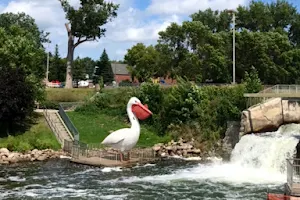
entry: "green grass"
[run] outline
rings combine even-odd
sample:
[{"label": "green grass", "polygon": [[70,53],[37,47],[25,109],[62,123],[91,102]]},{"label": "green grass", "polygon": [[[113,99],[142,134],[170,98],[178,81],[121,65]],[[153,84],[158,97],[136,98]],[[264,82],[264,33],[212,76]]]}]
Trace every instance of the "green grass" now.
[{"label": "green grass", "polygon": [[74,88],[70,89],[60,88],[47,88],[46,91],[46,99],[47,101],[56,102],[74,102],[83,101],[88,98],[89,98],[95,94],[95,89],[85,88]]},{"label": "green grass", "polygon": [[[78,130],[80,134],[80,141],[90,144],[101,143],[106,136],[111,132],[119,129],[129,127],[129,124],[125,122],[123,118],[119,116],[112,116],[101,112],[97,113],[69,112],[68,111],[68,115],[75,126]],[[141,125],[141,133],[140,138],[138,142],[137,147],[150,147],[158,143],[163,143],[167,142],[171,140],[169,136],[159,137],[153,130],[153,128],[143,125]]]},{"label": "green grass", "polygon": [[59,144],[44,118],[41,114],[36,120],[36,123],[28,130],[24,133],[20,133],[15,136],[11,136],[4,138],[0,138],[0,148],[7,148],[11,151],[17,151],[22,152],[34,149],[50,149],[57,150],[61,148]]}]

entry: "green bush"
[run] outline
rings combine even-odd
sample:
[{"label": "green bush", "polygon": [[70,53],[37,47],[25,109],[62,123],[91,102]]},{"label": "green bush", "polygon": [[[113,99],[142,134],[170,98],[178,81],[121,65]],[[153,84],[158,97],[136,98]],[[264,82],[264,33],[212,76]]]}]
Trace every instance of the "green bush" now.
[{"label": "green bush", "polygon": [[153,113],[157,114],[161,111],[163,103],[163,96],[164,98],[163,92],[159,84],[157,84],[145,82],[141,84],[140,88],[136,91],[135,96],[140,99],[143,104],[147,104]]},{"label": "green bush", "polygon": [[183,80],[179,80],[178,86],[173,87],[167,95],[165,95],[163,109],[161,115],[161,121],[164,132],[168,126],[174,124],[181,124],[198,119],[202,115],[201,111],[202,111],[201,107],[207,104],[207,98],[203,92],[201,91],[199,87],[194,84],[187,82]]},{"label": "green bush", "polygon": [[192,137],[201,143],[205,143],[210,146],[217,140],[224,136],[226,129],[227,121],[235,120],[239,120],[241,111],[246,108],[246,101],[243,95],[245,91],[245,84],[224,86],[208,86],[200,87],[190,82],[179,79],[177,85],[169,88],[162,88],[159,84],[149,83],[144,83],[138,88],[121,88],[106,90],[96,96],[93,102],[90,102],[76,111],[88,111],[96,113],[98,108],[103,113],[113,116],[120,116],[127,120],[126,109],[127,103],[130,97],[135,96],[139,98],[143,104],[148,104],[149,108],[153,113],[152,117],[142,122],[152,127],[155,131],[157,135],[166,135],[171,134],[174,139],[183,137],[188,139]]},{"label": "green bush", "polygon": [[257,70],[253,67],[252,67],[250,72],[245,72],[245,76],[243,82],[245,85],[245,89],[247,93],[256,93],[263,89],[263,86],[259,77]]},{"label": "green bush", "polygon": [[121,81],[119,84],[119,87],[126,87],[133,86],[133,83],[129,80],[123,80],[125,81]]}]

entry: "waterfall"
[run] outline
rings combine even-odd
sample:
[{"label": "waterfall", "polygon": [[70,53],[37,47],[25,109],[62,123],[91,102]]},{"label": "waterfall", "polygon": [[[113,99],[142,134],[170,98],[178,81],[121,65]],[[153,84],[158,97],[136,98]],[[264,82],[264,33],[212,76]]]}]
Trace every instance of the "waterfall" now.
[{"label": "waterfall", "polygon": [[[230,162],[225,162],[218,160],[208,163],[200,163],[194,167],[174,170],[169,174],[150,175],[143,177],[131,177],[123,180],[123,182],[129,183],[134,182],[148,182],[160,184],[163,183],[169,183],[173,181],[180,181],[184,180],[193,181],[197,181],[201,183],[207,182],[221,189],[222,184],[218,185],[220,183],[228,183],[231,185],[237,185],[239,186],[248,184],[247,189],[251,189],[250,183],[256,191],[257,184],[261,187],[267,187],[272,186],[276,187],[286,182],[286,159],[294,156],[296,152],[296,147],[299,142],[297,138],[300,138],[300,124],[289,124],[280,127],[277,131],[257,134],[251,134],[243,136],[232,152]],[[116,181],[121,182],[118,178]],[[256,193],[253,190],[252,193]]]},{"label": "waterfall", "polygon": [[299,141],[300,133],[300,125],[296,124],[289,124],[280,127],[277,131],[273,132],[269,132],[257,134],[251,134],[243,136],[232,152],[231,157],[231,163],[237,165],[244,167],[251,168],[271,170],[276,172],[285,173],[286,169],[286,159],[293,158],[296,152],[296,147]]}]

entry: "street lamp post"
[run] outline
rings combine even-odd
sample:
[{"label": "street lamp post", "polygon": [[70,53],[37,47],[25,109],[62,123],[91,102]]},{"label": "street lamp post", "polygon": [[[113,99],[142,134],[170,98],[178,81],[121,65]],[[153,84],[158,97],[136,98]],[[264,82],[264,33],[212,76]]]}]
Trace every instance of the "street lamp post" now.
[{"label": "street lamp post", "polygon": [[233,73],[232,71],[233,75],[232,75],[233,77],[232,84],[236,84],[236,79],[235,81],[236,76],[235,73],[236,75],[235,66],[235,22],[236,18],[235,15],[235,11],[233,10],[229,10],[229,11],[232,15],[233,31],[233,44],[232,42],[233,48],[232,46],[233,50],[232,61],[233,65],[232,67],[233,69]]},{"label": "street lamp post", "polygon": [[235,77],[236,76],[235,73],[235,14],[233,11],[232,15],[233,14],[232,18],[233,20],[233,84],[237,83],[236,82]]},{"label": "street lamp post", "polygon": [[47,63],[46,76],[46,81],[49,82],[49,51],[48,49],[47,56]]}]

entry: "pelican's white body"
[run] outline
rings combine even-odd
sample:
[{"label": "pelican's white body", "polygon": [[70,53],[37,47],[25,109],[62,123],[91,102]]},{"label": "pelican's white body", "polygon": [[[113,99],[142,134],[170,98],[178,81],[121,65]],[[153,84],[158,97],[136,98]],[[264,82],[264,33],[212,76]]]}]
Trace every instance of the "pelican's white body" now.
[{"label": "pelican's white body", "polygon": [[102,142],[102,144],[107,145],[108,145],[123,152],[131,150],[137,143],[139,139],[140,133],[140,125],[137,117],[133,114],[131,106],[136,103],[140,103],[140,102],[137,98],[133,97],[129,101],[127,105],[127,113],[131,123],[131,128],[124,128],[113,132],[105,138]]}]

